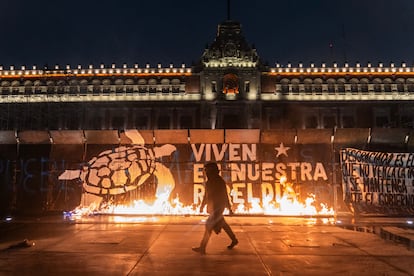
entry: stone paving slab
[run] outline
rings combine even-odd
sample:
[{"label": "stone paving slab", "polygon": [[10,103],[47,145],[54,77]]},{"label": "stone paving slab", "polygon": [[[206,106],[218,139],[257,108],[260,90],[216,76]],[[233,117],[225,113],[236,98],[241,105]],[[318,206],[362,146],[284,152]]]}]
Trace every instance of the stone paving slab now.
[{"label": "stone paving slab", "polygon": [[[76,223],[63,221],[59,218],[49,221],[24,221],[0,224],[0,275],[189,275],[414,275],[414,252],[407,249],[403,244],[385,240],[373,233],[354,231],[335,225],[316,222],[303,218],[256,218],[226,217],[241,243],[232,250],[226,248],[230,241],[224,233],[212,236],[204,256],[192,251],[190,247],[198,245],[203,234],[205,217],[193,217],[164,217],[138,221],[133,219],[116,222],[109,218],[90,218],[86,221]],[[9,249],[9,246],[26,238],[35,242],[35,246]]]},{"label": "stone paving slab", "polygon": [[414,230],[412,229],[404,229],[406,228],[387,226],[389,227],[382,227],[381,230],[381,237],[384,239],[393,241],[401,243],[407,246],[408,249],[414,251]]}]

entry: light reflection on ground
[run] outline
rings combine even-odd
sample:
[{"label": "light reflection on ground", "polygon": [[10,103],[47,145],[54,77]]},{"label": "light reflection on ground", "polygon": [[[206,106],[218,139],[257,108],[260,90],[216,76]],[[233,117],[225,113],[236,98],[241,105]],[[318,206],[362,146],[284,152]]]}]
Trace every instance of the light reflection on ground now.
[{"label": "light reflection on ground", "polygon": [[[132,224],[136,223],[149,224],[204,224],[207,217],[206,215],[119,215],[98,214],[94,215],[76,217],[64,216],[64,221],[77,224],[90,223],[117,223],[126,224],[130,223]],[[236,215],[232,216],[225,216],[226,220],[231,224],[236,225],[301,225],[305,226],[322,225],[337,225],[337,220],[333,217],[311,217],[299,216],[295,217],[281,216],[257,216]]]}]

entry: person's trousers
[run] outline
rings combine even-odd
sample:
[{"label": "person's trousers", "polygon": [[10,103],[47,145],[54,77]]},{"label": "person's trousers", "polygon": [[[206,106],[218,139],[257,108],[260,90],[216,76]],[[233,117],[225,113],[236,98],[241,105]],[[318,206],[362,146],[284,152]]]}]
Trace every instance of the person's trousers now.
[{"label": "person's trousers", "polygon": [[210,218],[207,220],[205,230],[200,246],[201,248],[205,249],[210,238],[212,231],[214,230],[218,233],[220,232],[216,230],[218,230],[223,229],[230,238],[232,241],[236,241],[236,237],[234,233],[231,228],[225,220],[224,217],[220,217],[216,223],[213,223]]}]

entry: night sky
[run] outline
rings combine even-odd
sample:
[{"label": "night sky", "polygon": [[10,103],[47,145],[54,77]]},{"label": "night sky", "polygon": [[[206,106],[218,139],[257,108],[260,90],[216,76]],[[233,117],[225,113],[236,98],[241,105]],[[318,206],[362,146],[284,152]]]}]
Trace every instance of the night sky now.
[{"label": "night sky", "polygon": [[[169,0],[150,1],[126,0],[109,1],[105,0],[73,0],[69,1],[53,0],[2,0],[0,11],[0,64],[7,66],[36,65],[40,66],[90,64],[131,64],[137,63],[142,66],[148,62],[153,65],[159,62],[166,66],[171,62],[176,65],[183,63],[189,65],[198,60],[207,44],[212,42],[216,34],[217,25],[227,18],[227,0],[210,0],[206,1],[184,0],[173,1]],[[282,64],[302,62],[306,64],[313,62],[317,64],[337,62],[342,65],[347,60],[351,65],[357,62],[378,64],[378,62],[399,64],[403,61],[413,65],[414,58],[414,1],[410,0],[313,0],[300,0],[278,1],[274,0],[238,1],[233,0],[231,4],[231,19],[241,22],[243,32],[248,42],[256,47],[261,58],[272,66],[277,62]]]}]

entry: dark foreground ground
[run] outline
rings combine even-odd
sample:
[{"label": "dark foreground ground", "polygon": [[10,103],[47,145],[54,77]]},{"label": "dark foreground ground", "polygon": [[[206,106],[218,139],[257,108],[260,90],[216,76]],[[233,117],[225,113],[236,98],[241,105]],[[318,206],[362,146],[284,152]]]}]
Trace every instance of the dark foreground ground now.
[{"label": "dark foreground ground", "polygon": [[[267,217],[226,217],[241,242],[232,251],[226,248],[230,241],[224,233],[213,235],[208,246],[206,255],[202,256],[192,251],[191,247],[198,245],[204,231],[203,216],[131,217],[99,216],[86,218],[79,222],[64,220],[62,216],[44,216],[40,217],[4,219],[0,225],[0,275],[414,275],[414,231],[409,218],[390,219],[384,218],[369,218],[358,222],[338,219],[330,222],[322,219]],[[23,243],[23,239],[28,239],[27,243]]]}]

